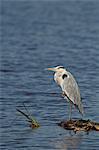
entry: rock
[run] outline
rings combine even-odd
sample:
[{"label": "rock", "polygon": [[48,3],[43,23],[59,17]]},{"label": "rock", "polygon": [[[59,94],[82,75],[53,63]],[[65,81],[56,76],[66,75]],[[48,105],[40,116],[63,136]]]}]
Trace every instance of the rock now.
[{"label": "rock", "polygon": [[65,129],[69,130],[73,130],[74,132],[81,131],[86,131],[87,132],[93,130],[99,131],[99,123],[91,121],[92,120],[84,120],[81,119],[77,120],[71,120],[63,121],[57,124],[60,126],[64,128]]}]

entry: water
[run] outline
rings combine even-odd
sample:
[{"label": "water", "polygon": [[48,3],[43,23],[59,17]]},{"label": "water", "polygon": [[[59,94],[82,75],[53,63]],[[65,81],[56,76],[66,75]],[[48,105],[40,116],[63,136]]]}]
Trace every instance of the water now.
[{"label": "water", "polygon": [[[43,69],[59,65],[63,65],[74,74],[79,84],[85,110],[85,119],[91,119],[98,122],[99,120],[99,48],[99,2],[97,1],[60,1],[17,1],[5,0],[0,4],[2,5],[1,14],[2,19],[0,27],[2,31],[2,35],[0,53],[1,55],[1,73],[0,80],[1,84],[0,111],[0,130],[1,136],[0,141],[1,145],[1,149],[8,150],[20,149],[21,150],[55,150],[70,150],[74,149],[87,150],[85,149],[95,150],[99,150],[99,133],[95,132],[92,132],[88,134],[82,132],[75,135],[74,133],[65,130],[57,126],[57,123],[68,118],[68,108],[69,104],[61,97],[61,90],[53,81],[53,74]],[[23,104],[24,102],[32,115],[35,116],[41,125],[40,128],[33,130],[29,127],[23,116],[16,112],[17,107],[24,111]],[[73,116],[77,118],[81,117],[77,110],[73,109]]]}]

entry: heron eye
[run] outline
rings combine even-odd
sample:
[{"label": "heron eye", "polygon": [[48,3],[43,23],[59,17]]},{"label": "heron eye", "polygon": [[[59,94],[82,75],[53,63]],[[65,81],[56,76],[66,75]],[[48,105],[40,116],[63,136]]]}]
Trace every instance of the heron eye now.
[{"label": "heron eye", "polygon": [[63,78],[67,78],[67,74],[63,74],[62,78],[65,79]]}]

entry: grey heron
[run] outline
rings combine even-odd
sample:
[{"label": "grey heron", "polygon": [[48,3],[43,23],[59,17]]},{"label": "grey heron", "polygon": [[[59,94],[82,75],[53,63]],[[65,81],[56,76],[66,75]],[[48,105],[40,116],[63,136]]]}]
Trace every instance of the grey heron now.
[{"label": "grey heron", "polygon": [[55,72],[54,77],[54,79],[59,86],[60,86],[62,90],[62,94],[66,100],[67,99],[70,103],[70,112],[69,119],[71,119],[72,104],[73,104],[78,108],[79,112],[83,115],[84,112],[82,103],[81,99],[80,92],[78,85],[75,79],[72,74],[68,71],[62,66],[58,66],[53,68],[49,68],[47,69]]}]

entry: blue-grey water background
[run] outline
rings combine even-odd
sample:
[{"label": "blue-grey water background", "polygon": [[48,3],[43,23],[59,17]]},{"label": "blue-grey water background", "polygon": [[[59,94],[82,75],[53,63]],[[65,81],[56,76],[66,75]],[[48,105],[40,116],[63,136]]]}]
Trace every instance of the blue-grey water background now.
[{"label": "blue-grey water background", "polygon": [[[0,148],[6,150],[55,150],[53,149],[60,150],[99,150],[99,133],[95,132],[91,132],[88,134],[82,132],[77,134],[64,130],[56,124],[64,119],[68,119],[68,108],[69,104],[62,97],[60,88],[53,82],[53,73],[45,70],[45,68],[63,64],[77,79],[81,92],[82,99],[85,110],[85,119],[91,119],[98,122],[99,120],[99,0],[91,1],[52,1],[28,1],[24,0],[19,1],[5,0],[1,2],[0,16],[1,18],[0,28],[1,32],[1,40],[0,53],[1,57],[0,78],[1,86],[0,95]],[[25,111],[22,106],[24,102],[31,114],[38,120],[41,125],[39,129],[32,130],[28,125],[25,118],[15,111],[18,106],[21,110]],[[77,118],[81,117],[77,110],[74,108],[72,116]]]}]

